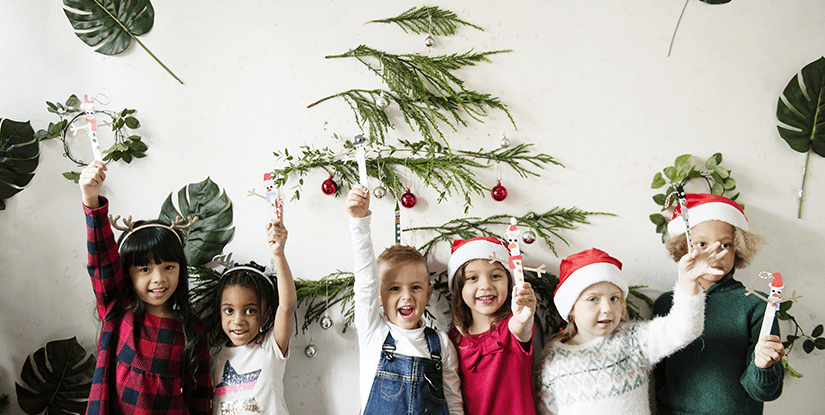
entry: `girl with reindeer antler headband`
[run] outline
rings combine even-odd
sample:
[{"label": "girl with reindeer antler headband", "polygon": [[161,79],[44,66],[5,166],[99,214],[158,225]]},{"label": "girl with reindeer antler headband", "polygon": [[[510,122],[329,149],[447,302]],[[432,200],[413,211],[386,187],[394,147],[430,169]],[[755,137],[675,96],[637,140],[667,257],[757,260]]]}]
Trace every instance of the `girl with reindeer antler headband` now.
[{"label": "girl with reindeer antler headband", "polygon": [[97,359],[86,414],[134,413],[153,414],[207,414],[211,412],[212,385],[210,377],[209,348],[203,336],[204,325],[198,321],[188,301],[188,274],[182,239],[178,230],[192,225],[196,219],[190,219],[185,226],[180,218],[170,225],[157,221],[139,221],[132,223],[131,218],[125,220],[120,243],[115,243],[108,216],[108,200],[97,194],[106,177],[106,166],[100,161],[94,161],[83,170],[79,181],[87,224],[88,268],[102,325],[97,354]]}]

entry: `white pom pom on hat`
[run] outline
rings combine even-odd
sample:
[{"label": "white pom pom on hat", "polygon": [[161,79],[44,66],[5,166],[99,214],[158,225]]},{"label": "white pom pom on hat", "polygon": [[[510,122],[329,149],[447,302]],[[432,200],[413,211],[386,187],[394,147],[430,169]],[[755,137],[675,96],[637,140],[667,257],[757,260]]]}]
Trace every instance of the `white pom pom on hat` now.
[{"label": "white pom pom on hat", "polygon": [[[746,231],[748,230],[748,222],[743,210],[737,203],[727,197],[710,194],[698,193],[686,193],[686,204],[689,220],[691,227],[695,226],[703,222],[714,220],[722,221]],[[681,206],[677,205],[674,210],[672,219],[667,225],[669,236],[676,236],[686,232],[684,220],[679,219],[681,212]]]},{"label": "white pom pom on hat", "polygon": [[460,239],[454,240],[451,250],[451,256],[448,263],[448,285],[450,292],[453,292],[453,286],[455,275],[459,268],[465,263],[471,260],[478,259],[489,259],[494,252],[496,257],[505,261],[509,256],[509,251],[505,242],[497,238],[490,236],[466,239]]},{"label": "white pom pom on hat", "polygon": [[564,320],[568,321],[569,315],[580,294],[591,285],[602,282],[611,282],[621,289],[626,299],[629,292],[628,285],[621,270],[622,264],[619,260],[596,248],[591,249],[571,255],[561,261],[560,268],[559,283],[554,293],[554,302],[558,311]]}]

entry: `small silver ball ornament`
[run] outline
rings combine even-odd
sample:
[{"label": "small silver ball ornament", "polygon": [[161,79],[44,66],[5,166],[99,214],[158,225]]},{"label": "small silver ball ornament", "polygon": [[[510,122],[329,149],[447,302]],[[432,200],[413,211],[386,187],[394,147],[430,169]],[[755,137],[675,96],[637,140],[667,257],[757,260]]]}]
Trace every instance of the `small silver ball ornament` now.
[{"label": "small silver ball ornament", "polygon": [[331,317],[324,315],[320,320],[320,325],[322,329],[327,330],[328,330],[333,327],[334,323]]},{"label": "small silver ball ornament", "polygon": [[373,193],[374,196],[378,199],[382,199],[387,193],[386,189],[382,186],[377,186],[379,187],[374,188]]},{"label": "small silver ball ornament", "polygon": [[316,345],[312,343],[310,343],[310,344],[306,346],[304,353],[305,353],[306,357],[311,358],[315,357],[316,356],[318,351]]},{"label": "small silver ball ornament", "polygon": [[434,46],[435,42],[434,38],[431,36],[427,36],[424,43],[426,47],[430,47]]},{"label": "small silver ball ornament", "polygon": [[387,98],[383,96],[379,96],[376,100],[376,105],[382,109],[385,109],[389,107],[390,103],[388,99]]},{"label": "small silver ball ornament", "polygon": [[522,239],[525,243],[530,244],[531,244],[536,241],[536,237],[535,233],[530,230],[526,230],[522,235]]},{"label": "small silver ball ornament", "polygon": [[508,148],[510,145],[511,144],[509,139],[507,137],[503,137],[501,140],[500,144],[502,148]]}]

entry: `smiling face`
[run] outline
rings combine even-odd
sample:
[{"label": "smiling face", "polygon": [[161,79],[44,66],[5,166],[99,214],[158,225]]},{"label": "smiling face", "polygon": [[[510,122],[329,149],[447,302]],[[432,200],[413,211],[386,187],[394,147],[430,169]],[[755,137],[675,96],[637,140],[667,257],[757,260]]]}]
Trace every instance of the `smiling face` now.
[{"label": "smiling face", "polygon": [[261,309],[258,298],[254,290],[248,287],[237,285],[230,285],[225,287],[221,296],[221,304],[220,308],[221,316],[221,324],[224,332],[230,340],[232,347],[243,346],[250,342],[258,335],[263,319],[261,313]]},{"label": "smiling face", "polygon": [[405,262],[393,266],[379,265],[380,283],[379,303],[390,322],[404,329],[411,329],[418,328],[426,306],[429,301],[434,288],[430,283],[426,265],[420,262]]},{"label": "smiling face", "polygon": [[493,315],[506,303],[510,289],[508,274],[500,263],[491,263],[486,259],[476,259],[467,262],[463,270],[464,285],[461,291],[462,299],[472,313],[473,323],[469,331],[475,333],[488,331],[494,319]]},{"label": "smiling face", "polygon": [[573,344],[584,344],[598,337],[606,336],[614,330],[620,322],[624,311],[624,300],[622,290],[614,284],[609,282],[600,282],[590,286],[582,292],[574,305],[570,314],[574,319],[578,333],[571,339]]},{"label": "smiling face", "polygon": [[173,262],[163,261],[157,264],[151,262],[146,265],[129,267],[129,275],[132,281],[132,285],[139,298],[146,304],[146,311],[153,315],[160,317],[171,317],[171,307],[166,303],[174,294],[178,286],[179,276],[181,271],[179,263]]},{"label": "smiling face", "polygon": [[734,265],[736,255],[735,251],[734,234],[734,227],[726,222],[712,220],[704,222],[698,224],[691,229],[691,237],[694,248],[699,248],[703,249],[717,242],[721,244],[716,253],[727,250],[727,254],[717,262],[713,268],[723,271],[720,275],[710,274],[706,274],[699,278],[698,282],[706,289],[721,279],[731,271]]}]

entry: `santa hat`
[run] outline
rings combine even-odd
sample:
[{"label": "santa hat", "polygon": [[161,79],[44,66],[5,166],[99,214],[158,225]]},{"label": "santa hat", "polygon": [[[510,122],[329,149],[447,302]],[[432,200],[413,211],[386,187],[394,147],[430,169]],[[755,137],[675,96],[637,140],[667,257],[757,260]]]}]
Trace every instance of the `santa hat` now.
[{"label": "santa hat", "polygon": [[[686,193],[686,206],[688,210],[688,216],[691,227],[695,226],[702,222],[714,220],[722,221],[746,231],[748,230],[748,222],[743,210],[737,203],[730,199],[725,197],[711,194],[695,193]],[[685,233],[685,224],[683,220],[676,220],[681,214],[681,206],[678,204],[674,210],[672,220],[667,224],[668,232],[671,237]]]},{"label": "santa hat", "polygon": [[784,288],[782,277],[780,273],[773,273],[772,275],[771,273],[772,279],[770,286],[771,288],[775,288],[780,289]]},{"label": "santa hat", "polygon": [[620,261],[610,256],[605,252],[595,248],[594,248],[571,255],[561,261],[559,282],[554,293],[554,302],[558,311],[564,320],[568,322],[568,317],[575,303],[583,291],[592,285],[601,282],[611,282],[621,289],[626,299],[629,291],[628,286],[621,270],[622,265]]},{"label": "santa hat", "polygon": [[505,260],[509,257],[509,253],[506,243],[495,237],[488,236],[468,239],[458,239],[453,241],[451,256],[448,263],[448,287],[452,293],[455,274],[462,265],[471,260],[478,259],[489,259],[493,254],[500,259]]}]

